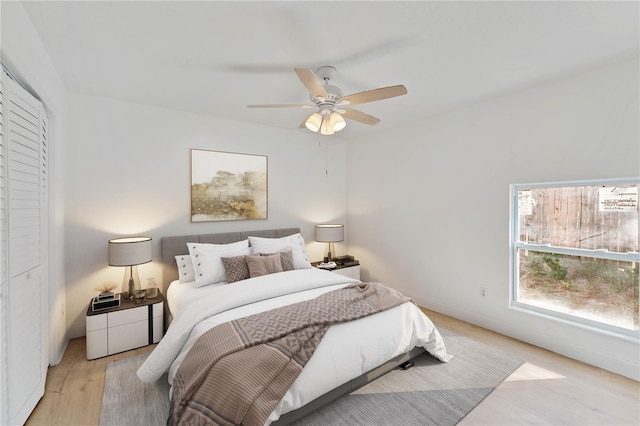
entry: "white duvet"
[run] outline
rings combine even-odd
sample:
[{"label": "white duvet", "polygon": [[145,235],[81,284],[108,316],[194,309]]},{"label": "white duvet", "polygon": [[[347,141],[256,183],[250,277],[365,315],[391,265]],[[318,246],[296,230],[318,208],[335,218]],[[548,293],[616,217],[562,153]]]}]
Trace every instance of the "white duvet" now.
[{"label": "white duvet", "polygon": [[[335,325],[330,328],[306,366],[268,419],[267,424],[276,420],[283,414],[301,407],[327,392],[405,352],[419,346],[425,348],[431,355],[445,362],[450,359],[441,336],[433,324],[423,312],[412,303],[405,303],[392,309],[351,322]],[[194,302],[175,317],[166,334],[137,372],[138,377],[144,382],[152,382],[158,379],[168,370],[170,385],[187,352],[200,335],[218,324],[278,307],[314,298],[326,292],[338,289],[358,280],[315,268],[290,271],[258,277],[222,286],[211,294]]]}]

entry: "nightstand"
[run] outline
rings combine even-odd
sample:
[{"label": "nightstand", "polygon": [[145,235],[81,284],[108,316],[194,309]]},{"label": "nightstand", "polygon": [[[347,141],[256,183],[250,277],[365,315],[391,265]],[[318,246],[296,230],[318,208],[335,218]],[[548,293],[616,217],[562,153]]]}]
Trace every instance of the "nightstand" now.
[{"label": "nightstand", "polygon": [[[360,280],[360,266],[359,261],[355,260],[355,261],[344,264],[340,264],[335,267],[337,268],[331,269],[326,269],[332,272],[352,278]],[[313,262],[311,265],[315,267],[322,262]]]},{"label": "nightstand", "polygon": [[121,300],[121,306],[93,311],[90,304],[86,313],[86,340],[87,356],[89,360],[106,356],[159,342],[163,335],[163,315],[164,299],[161,293],[155,298],[145,299],[137,305],[131,300]]}]

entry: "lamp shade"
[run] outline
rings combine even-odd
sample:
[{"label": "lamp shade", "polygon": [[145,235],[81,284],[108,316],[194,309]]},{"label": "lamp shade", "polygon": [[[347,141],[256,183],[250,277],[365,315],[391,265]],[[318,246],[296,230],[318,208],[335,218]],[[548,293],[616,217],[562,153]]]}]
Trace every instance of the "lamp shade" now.
[{"label": "lamp shade", "polygon": [[342,115],[336,112],[334,112],[330,114],[329,121],[331,127],[335,132],[342,130],[346,125],[346,123]]},{"label": "lamp shade", "polygon": [[315,226],[315,241],[320,242],[326,242],[331,243],[344,241],[344,225],[338,224],[320,224]]},{"label": "lamp shade", "polygon": [[305,126],[310,130],[314,132],[319,132],[322,121],[322,117],[317,111],[309,116],[305,123]]},{"label": "lamp shade", "polygon": [[127,238],[120,238],[109,240],[108,248],[109,266],[132,266],[147,263],[152,260],[152,237],[129,237]]}]

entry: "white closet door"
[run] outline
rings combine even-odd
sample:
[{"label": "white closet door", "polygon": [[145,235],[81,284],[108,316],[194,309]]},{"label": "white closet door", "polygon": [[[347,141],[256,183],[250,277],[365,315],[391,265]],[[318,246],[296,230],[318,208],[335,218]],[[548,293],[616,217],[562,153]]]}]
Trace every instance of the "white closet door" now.
[{"label": "white closet door", "polygon": [[6,249],[7,245],[6,200],[6,154],[4,116],[4,85],[5,75],[0,66],[0,245],[0,350],[0,394],[0,425],[7,419],[6,410],[7,405],[6,398],[7,393],[6,384],[6,364],[4,361],[7,357],[7,334],[6,329],[7,319],[6,315],[7,307],[7,285],[8,281],[7,276]]},{"label": "white closet door", "polygon": [[23,424],[43,394],[47,368],[48,335],[45,320],[48,314],[46,292],[46,279],[48,267],[46,260],[47,213],[47,194],[46,118],[42,104],[14,81],[4,74],[3,93],[4,167],[3,173],[5,189],[3,220],[7,224],[3,231],[4,249],[7,249],[7,273],[2,276],[7,278],[2,290],[3,330],[2,343],[6,361],[2,367],[3,402],[1,423]]},{"label": "white closet door", "polygon": [[[7,264],[6,262],[7,232],[6,192],[6,150],[5,137],[4,114],[4,91],[3,89],[5,74],[0,68],[0,243],[2,248],[0,258],[0,287],[0,298],[3,296],[4,284],[7,280]],[[3,315],[0,315],[0,330],[2,330],[3,320]],[[0,378],[2,377],[0,368]]]}]

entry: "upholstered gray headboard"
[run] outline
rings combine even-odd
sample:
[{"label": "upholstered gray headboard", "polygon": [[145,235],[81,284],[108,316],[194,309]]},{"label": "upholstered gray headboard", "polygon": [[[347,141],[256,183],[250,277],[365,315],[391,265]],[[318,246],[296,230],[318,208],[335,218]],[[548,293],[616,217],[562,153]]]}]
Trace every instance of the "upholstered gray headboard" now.
[{"label": "upholstered gray headboard", "polygon": [[274,238],[283,237],[301,232],[299,228],[282,228],[276,229],[248,231],[195,235],[161,237],[161,257],[163,265],[162,292],[166,295],[166,291],[170,283],[178,278],[178,273],[176,263],[175,256],[189,254],[187,244],[193,242],[199,243],[222,244],[230,243],[244,240],[251,236]]}]

